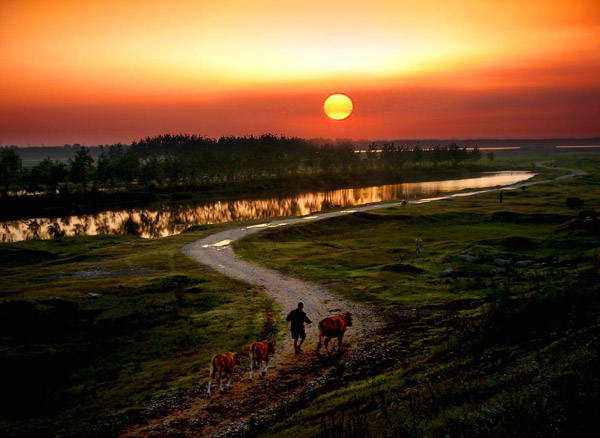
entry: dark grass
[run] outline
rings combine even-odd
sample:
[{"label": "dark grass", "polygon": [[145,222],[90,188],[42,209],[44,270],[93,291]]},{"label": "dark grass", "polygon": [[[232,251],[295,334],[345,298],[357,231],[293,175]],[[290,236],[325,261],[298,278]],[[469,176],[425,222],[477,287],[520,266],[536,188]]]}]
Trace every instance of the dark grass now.
[{"label": "dark grass", "polygon": [[[292,417],[272,427],[264,436],[477,437],[585,436],[595,426],[600,387],[597,370],[600,363],[600,277],[595,257],[600,253],[600,238],[593,228],[584,228],[570,221],[579,218],[582,210],[566,207],[566,197],[581,196],[586,209],[600,209],[600,190],[596,184],[597,173],[588,176],[506,193],[503,204],[498,203],[497,193],[349,216],[262,232],[236,244],[236,249],[247,259],[320,283],[352,299],[365,301],[378,308],[392,334],[389,346],[399,351],[398,362],[376,377],[360,380],[322,396]],[[493,263],[497,257],[546,263],[537,269],[505,268]],[[598,157],[589,153],[584,167],[598,173]],[[563,168],[584,161],[574,154],[564,154],[570,163],[559,163]],[[424,239],[424,253],[414,253],[414,238]],[[480,257],[474,264],[458,259],[458,255],[466,253]],[[459,274],[448,278],[440,277],[443,269],[451,267]]]},{"label": "dark grass", "polygon": [[[257,339],[278,337],[281,327],[276,306],[262,294],[241,282],[229,279],[201,266],[181,253],[182,246],[202,236],[197,230],[171,239],[149,240],[131,237],[104,236],[65,238],[48,241],[30,241],[2,245],[0,252],[11,263],[3,264],[0,291],[0,363],[3,398],[8,401],[0,415],[0,428],[3,436],[69,436],[77,433],[85,435],[88,428],[101,418],[139,409],[161,398],[203,386],[207,380],[209,358],[215,353],[226,351],[245,351],[246,345]],[[97,298],[90,298],[87,293],[102,294]]]}]

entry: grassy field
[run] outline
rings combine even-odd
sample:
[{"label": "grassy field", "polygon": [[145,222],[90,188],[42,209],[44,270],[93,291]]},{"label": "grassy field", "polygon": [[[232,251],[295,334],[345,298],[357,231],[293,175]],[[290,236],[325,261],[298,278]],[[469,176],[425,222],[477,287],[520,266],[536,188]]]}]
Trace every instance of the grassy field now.
[{"label": "grassy field", "polygon": [[[594,153],[562,152],[551,156],[519,151],[499,151],[494,162],[498,168],[532,170],[536,161],[555,159],[559,167],[586,168],[591,175],[505,193],[503,204],[492,194],[346,216],[316,223],[274,229],[236,244],[236,250],[248,259],[327,286],[335,292],[376,307],[387,324],[388,345],[396,353],[397,363],[372,379],[354,375],[347,387],[328,393],[291,418],[267,431],[267,436],[387,436],[458,436],[525,436],[565,434],[578,418],[584,418],[598,401],[598,281],[594,259],[600,248],[599,235],[587,226],[568,223],[582,211],[565,206],[565,197],[578,196],[585,200],[584,208],[600,208],[600,161]],[[156,240],[113,236],[78,237],[0,245],[0,363],[3,399],[11,401],[0,415],[1,436],[68,436],[83,432],[100,418],[135,411],[170,395],[200,390],[206,382],[209,356],[222,351],[243,351],[251,340],[279,335],[283,326],[277,306],[254,288],[205,268],[182,254],[181,247],[228,225],[219,225]],[[493,262],[497,257],[546,263],[537,269],[501,268]],[[414,238],[423,238],[424,253],[414,253]],[[465,253],[480,257],[476,264],[457,257]],[[447,267],[456,270],[451,277],[440,276]]]},{"label": "grassy field", "polygon": [[[592,153],[558,153],[544,159],[557,159],[557,167],[585,168],[590,174],[579,178],[534,186],[524,191],[506,191],[502,205],[496,193],[357,214],[262,232],[235,244],[236,251],[247,259],[323,285],[342,295],[377,307],[391,334],[387,341],[397,354],[397,363],[374,378],[353,380],[345,387],[322,396],[308,407],[264,434],[270,437],[408,436],[412,437],[479,436],[583,436],[595,422],[595,408],[600,400],[600,279],[596,259],[600,251],[600,221],[582,222],[591,213],[580,210],[600,208],[600,156]],[[495,263],[496,259],[532,260],[536,268],[502,267]],[[584,198],[584,207],[575,210],[566,206],[566,197]],[[527,167],[541,156],[519,154],[520,166]],[[416,254],[414,241],[417,236],[424,241],[424,251]],[[508,164],[516,157],[508,153],[498,156]],[[477,261],[467,262],[460,255],[477,256]],[[455,273],[444,278],[442,271],[451,267]]]},{"label": "grassy field", "polygon": [[206,384],[211,354],[226,351],[244,351],[248,344],[258,338],[273,337],[282,327],[276,304],[257,291],[240,282],[215,273],[183,255],[180,248],[213,230],[209,229],[156,240],[110,236],[65,238],[48,241],[28,241],[0,246],[1,273],[0,294],[0,361],[2,394],[5,401],[10,400],[0,415],[0,429],[3,436],[57,436],[84,433],[88,426],[99,418],[141,408],[155,400]]}]

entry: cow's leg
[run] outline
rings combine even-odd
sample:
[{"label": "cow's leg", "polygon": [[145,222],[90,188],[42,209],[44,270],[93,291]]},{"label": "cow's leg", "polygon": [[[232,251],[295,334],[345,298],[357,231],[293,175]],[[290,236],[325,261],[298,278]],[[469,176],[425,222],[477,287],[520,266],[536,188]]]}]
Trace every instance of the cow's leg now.
[{"label": "cow's leg", "polygon": [[232,388],[231,384],[232,378],[232,374],[233,370],[231,370],[226,373],[227,382],[226,387],[227,389],[231,389]]},{"label": "cow's leg", "polygon": [[338,349],[342,347],[344,345],[343,343],[343,339],[344,333],[341,333],[338,337]]},{"label": "cow's leg", "polygon": [[209,397],[210,397],[211,391],[211,387],[212,381],[214,377],[214,371],[211,365],[211,369],[209,375],[208,389],[207,392]]},{"label": "cow's leg", "polygon": [[249,376],[249,380],[252,381],[253,377],[253,367],[254,359],[253,354],[250,354],[250,367]]},{"label": "cow's leg", "polygon": [[267,372],[268,368],[268,355],[267,358],[264,359],[265,367],[263,371],[262,372],[262,376],[265,376]]},{"label": "cow's leg", "polygon": [[224,392],[222,384],[223,376],[223,369],[219,369],[218,372],[218,379],[217,379],[219,383],[219,390],[221,393]]},{"label": "cow's leg", "polygon": [[327,335],[325,338],[324,345],[327,352],[330,353],[329,349],[328,348],[328,344],[331,338],[331,337]]}]

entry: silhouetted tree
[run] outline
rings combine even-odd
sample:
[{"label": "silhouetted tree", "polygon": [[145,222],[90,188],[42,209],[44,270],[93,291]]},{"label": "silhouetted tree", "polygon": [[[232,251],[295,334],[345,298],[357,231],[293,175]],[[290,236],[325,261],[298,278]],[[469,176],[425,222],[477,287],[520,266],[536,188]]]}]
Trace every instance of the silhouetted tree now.
[{"label": "silhouetted tree", "polygon": [[34,192],[44,190],[50,193],[55,193],[59,184],[65,181],[67,175],[66,166],[64,163],[54,162],[48,158],[46,158],[35,166],[28,172],[24,176],[25,189],[29,192]]},{"label": "silhouetted tree", "polygon": [[7,196],[10,187],[12,186],[16,188],[19,187],[22,170],[22,163],[21,159],[14,148],[4,148],[0,155],[0,185],[2,193],[2,196]]},{"label": "silhouetted tree", "polygon": [[85,189],[92,176],[94,159],[90,156],[88,148],[82,147],[77,150],[73,159],[69,159],[70,168],[69,171],[70,181],[76,184],[80,184]]}]

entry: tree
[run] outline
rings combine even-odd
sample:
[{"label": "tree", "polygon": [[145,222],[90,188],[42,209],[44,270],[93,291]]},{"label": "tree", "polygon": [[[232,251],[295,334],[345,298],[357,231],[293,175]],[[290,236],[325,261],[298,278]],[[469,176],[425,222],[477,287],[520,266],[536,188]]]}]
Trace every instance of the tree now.
[{"label": "tree", "polygon": [[471,159],[475,161],[479,161],[480,160],[482,155],[477,144],[471,153]]},{"label": "tree", "polygon": [[10,186],[19,186],[22,170],[22,163],[21,159],[13,147],[12,148],[4,149],[0,155],[0,185],[2,193],[2,196],[7,196]]},{"label": "tree", "polygon": [[35,166],[28,172],[24,175],[23,179],[25,184],[25,189],[29,192],[36,192],[44,189],[49,193],[56,193],[57,186],[66,180],[66,167],[64,163],[53,162],[48,157]]},{"label": "tree", "polygon": [[495,157],[493,152],[489,152],[487,155],[487,157],[490,161],[494,161],[494,159]]},{"label": "tree", "polygon": [[88,182],[90,181],[93,170],[93,165],[94,161],[90,154],[88,148],[83,147],[78,149],[75,155],[74,159],[69,159],[70,168],[69,173],[71,182],[77,184],[81,184],[82,188],[86,188]]},{"label": "tree", "polygon": [[54,162],[48,179],[46,183],[49,192],[56,193],[57,187],[62,183],[66,181],[68,172],[67,171],[67,167],[65,163],[58,162]]},{"label": "tree", "polygon": [[112,164],[114,168],[115,176],[119,179],[127,184],[131,184],[139,175],[140,167],[141,164],[139,155],[131,149],[125,149],[120,155]]},{"label": "tree", "polygon": [[156,156],[152,156],[144,162],[140,169],[139,176],[139,181],[147,190],[153,181],[155,181],[159,184],[161,184],[163,179],[162,174],[162,170],[160,162]]}]

